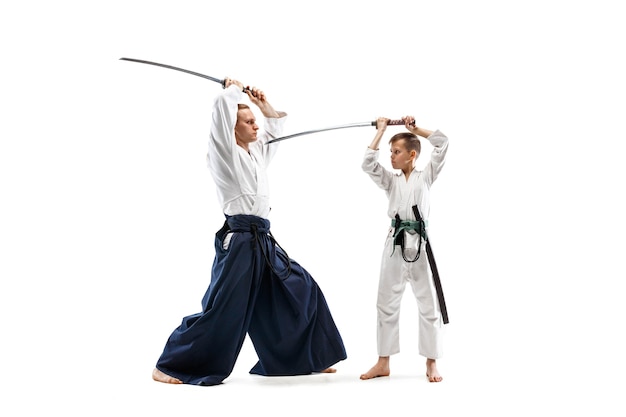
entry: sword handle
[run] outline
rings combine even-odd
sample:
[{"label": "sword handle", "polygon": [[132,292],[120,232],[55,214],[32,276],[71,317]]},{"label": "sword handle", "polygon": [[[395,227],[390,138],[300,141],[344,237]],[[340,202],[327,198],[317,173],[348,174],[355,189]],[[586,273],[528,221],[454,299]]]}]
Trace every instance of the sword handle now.
[{"label": "sword handle", "polygon": [[[387,124],[388,126],[393,125],[403,125],[405,124],[403,120],[402,119],[398,119],[396,120],[390,120]],[[377,125],[377,121],[372,121],[371,124],[372,126],[376,127]]]}]

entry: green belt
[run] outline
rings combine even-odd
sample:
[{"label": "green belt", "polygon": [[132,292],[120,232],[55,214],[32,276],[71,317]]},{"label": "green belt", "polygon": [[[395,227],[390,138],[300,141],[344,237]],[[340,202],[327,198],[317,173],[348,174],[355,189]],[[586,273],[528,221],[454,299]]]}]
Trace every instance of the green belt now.
[{"label": "green belt", "polygon": [[394,234],[394,238],[402,231],[408,231],[413,230],[422,233],[422,238],[426,239],[425,227],[427,227],[427,222],[424,223],[422,228],[422,221],[414,221],[406,220],[400,221],[398,225],[397,224],[396,219],[391,219],[391,226],[395,228]]}]

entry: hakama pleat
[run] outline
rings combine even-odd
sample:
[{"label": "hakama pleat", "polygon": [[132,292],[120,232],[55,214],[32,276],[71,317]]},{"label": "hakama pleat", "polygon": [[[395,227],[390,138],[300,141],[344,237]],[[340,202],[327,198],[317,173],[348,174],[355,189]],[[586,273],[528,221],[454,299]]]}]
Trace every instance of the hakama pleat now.
[{"label": "hakama pleat", "polygon": [[[264,376],[303,375],[321,371],[346,358],[344,345],[321,289],[308,272],[292,259],[287,263],[288,258],[269,233],[270,221],[255,216],[240,215],[229,217],[215,237],[215,256],[210,284],[202,300],[202,312],[184,317],[181,324],[172,332],[157,363],[157,369],[188,384],[203,385],[218,385],[231,374],[247,333],[249,335],[259,359],[250,372]],[[224,238],[232,231],[228,247],[224,249]]]}]

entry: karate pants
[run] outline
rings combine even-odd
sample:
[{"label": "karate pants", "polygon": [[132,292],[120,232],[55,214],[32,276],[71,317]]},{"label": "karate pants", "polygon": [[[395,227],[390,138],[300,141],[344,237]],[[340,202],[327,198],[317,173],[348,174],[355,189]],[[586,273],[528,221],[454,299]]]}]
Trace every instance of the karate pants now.
[{"label": "karate pants", "polygon": [[[379,356],[388,356],[398,353],[400,349],[399,322],[402,297],[407,283],[411,285],[412,291],[418,305],[418,344],[419,354],[427,358],[437,359],[443,356],[442,340],[444,327],[435,287],[429,265],[424,241],[423,240],[419,259],[414,262],[406,262],[402,256],[402,250],[400,246],[394,246],[393,229],[391,229],[387,238],[381,262],[377,303],[377,347]],[[417,243],[412,245],[410,240],[416,238],[406,233],[407,243],[404,256],[411,261],[417,254]]]},{"label": "karate pants", "polygon": [[[291,260],[289,269],[286,255],[270,235],[270,221],[254,216],[238,215],[227,218],[223,228],[215,236],[215,256],[210,284],[202,300],[202,312],[184,317],[180,326],[172,332],[157,363],[159,370],[188,384],[203,385],[218,385],[231,374],[247,333],[249,335],[259,359],[249,373],[268,376],[289,375],[303,375],[321,371],[346,358],[344,345],[322,292],[310,274],[296,262]],[[225,249],[224,240],[229,233],[231,238]]]}]

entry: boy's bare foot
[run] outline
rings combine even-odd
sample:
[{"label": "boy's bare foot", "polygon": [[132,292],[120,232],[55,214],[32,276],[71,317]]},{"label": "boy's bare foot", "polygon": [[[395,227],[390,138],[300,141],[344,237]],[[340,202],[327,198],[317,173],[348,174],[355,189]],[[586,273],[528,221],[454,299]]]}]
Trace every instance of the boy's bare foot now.
[{"label": "boy's bare foot", "polygon": [[180,384],[184,383],[180,380],[176,378],[170,376],[155,368],[152,373],[152,376],[153,380],[160,382],[172,384]]},{"label": "boy's bare foot", "polygon": [[443,380],[442,376],[438,372],[436,364],[436,360],[432,359],[427,359],[426,364],[427,370],[426,375],[428,378],[430,382],[440,382]]},{"label": "boy's bare foot", "polygon": [[367,372],[361,375],[360,378],[362,380],[366,380],[378,377],[385,377],[390,375],[389,361],[389,357],[379,357],[378,362]]}]

